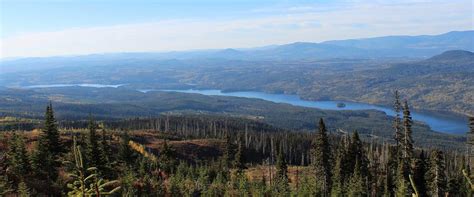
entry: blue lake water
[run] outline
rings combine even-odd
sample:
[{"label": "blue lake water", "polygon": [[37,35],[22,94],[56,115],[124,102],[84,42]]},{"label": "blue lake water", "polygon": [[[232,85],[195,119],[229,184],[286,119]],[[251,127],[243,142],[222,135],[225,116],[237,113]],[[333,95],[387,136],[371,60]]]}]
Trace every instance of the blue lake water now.
[{"label": "blue lake water", "polygon": [[[295,95],[276,94],[272,94],[260,92],[251,92],[247,91],[239,92],[223,92],[219,90],[197,90],[191,89],[189,90],[140,90],[141,92],[156,91],[165,91],[187,93],[194,93],[206,95],[232,96],[248,98],[256,98],[279,103],[285,103],[298,106],[308,107],[329,110],[375,110],[382,111],[391,116],[396,115],[392,108],[382,106],[363,103],[340,101],[311,101],[303,100],[299,97]],[[432,128],[432,130],[447,133],[458,134],[462,134],[468,131],[467,118],[457,117],[451,117],[433,112],[424,112],[414,110],[410,110],[413,120],[423,122]],[[341,108],[336,105],[341,102],[345,104],[345,107]]]},{"label": "blue lake water", "polygon": [[[299,106],[315,108],[327,110],[376,110],[384,112],[388,115],[394,116],[395,112],[389,107],[382,106],[363,103],[343,101],[311,101],[303,100],[299,97],[295,95],[277,94],[272,94],[260,92],[245,91],[237,92],[223,92],[219,90],[196,90],[192,89],[186,90],[165,90],[147,89],[137,90],[145,93],[151,91],[163,91],[187,93],[193,93],[207,95],[230,96],[249,98],[255,98],[278,103],[284,103]],[[413,120],[423,122],[432,128],[432,130],[446,133],[457,134],[463,134],[469,130],[467,124],[467,118],[451,115],[453,116],[432,112],[411,110],[411,113]],[[72,87],[75,87],[112,88],[117,88],[126,84],[114,84],[110,85],[98,84],[51,84],[49,85],[35,85],[22,87],[27,89],[38,88]],[[345,104],[343,108],[336,106],[341,102]]]}]

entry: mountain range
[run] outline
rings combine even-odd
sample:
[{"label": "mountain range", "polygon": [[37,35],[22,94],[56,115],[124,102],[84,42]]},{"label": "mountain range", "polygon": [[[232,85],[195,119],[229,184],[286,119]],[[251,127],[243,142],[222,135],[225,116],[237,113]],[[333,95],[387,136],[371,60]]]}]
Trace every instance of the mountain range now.
[{"label": "mountain range", "polygon": [[402,36],[389,36],[370,38],[327,41],[318,43],[304,42],[298,42],[281,45],[274,45],[256,48],[236,49],[224,49],[206,50],[162,52],[126,53],[94,54],[90,55],[35,58],[23,58],[1,61],[0,71],[4,73],[49,68],[53,68],[79,65],[112,64],[117,61],[141,61],[146,62],[167,59],[216,59],[239,60],[317,60],[335,58],[425,58],[450,50],[461,50],[474,51],[474,30],[467,31],[454,31],[442,34],[436,35]]}]

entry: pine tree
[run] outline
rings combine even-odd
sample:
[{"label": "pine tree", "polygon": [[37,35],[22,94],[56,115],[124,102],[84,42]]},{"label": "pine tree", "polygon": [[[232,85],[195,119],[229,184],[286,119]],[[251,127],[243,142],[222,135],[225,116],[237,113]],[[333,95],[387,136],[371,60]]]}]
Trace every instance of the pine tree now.
[{"label": "pine tree", "polygon": [[10,140],[9,150],[7,154],[8,158],[8,166],[9,164],[11,170],[20,180],[21,181],[26,178],[27,178],[29,173],[31,169],[30,167],[30,163],[28,153],[25,146],[25,143],[22,136],[19,136],[15,134],[17,133],[13,133],[12,137]]},{"label": "pine tree", "polygon": [[23,182],[23,181],[19,183],[18,186],[17,192],[19,197],[29,197],[31,195],[30,192],[30,191],[25,182]]},{"label": "pine tree", "polygon": [[103,160],[105,160],[108,164],[110,161],[110,157],[108,156],[112,155],[111,145],[110,144],[108,138],[107,132],[105,128],[103,128],[101,134],[101,140],[100,145],[101,145],[100,149],[101,149],[103,153],[101,155],[103,156]]},{"label": "pine tree", "polygon": [[93,196],[110,195],[118,191],[122,187],[118,186],[109,191],[106,191],[108,187],[118,184],[118,180],[110,181],[106,181],[102,178],[101,178],[97,172],[97,168],[93,166],[88,168],[84,164],[80,146],[77,145],[76,139],[74,136],[73,141],[72,153],[74,157],[74,161],[66,161],[65,164],[68,164],[72,171],[69,175],[73,178],[72,183],[67,185],[71,191],[68,192],[68,196]]},{"label": "pine tree", "polygon": [[383,197],[389,197],[393,196],[393,180],[392,173],[390,167],[389,169],[387,164],[385,171],[383,190]]},{"label": "pine tree", "polygon": [[59,158],[61,153],[63,152],[63,148],[59,136],[59,132],[56,125],[56,121],[54,117],[54,113],[51,102],[46,109],[44,126],[41,134],[37,142],[35,151],[32,155],[32,163],[33,171],[38,179],[43,180],[43,182],[47,187],[43,188],[45,192],[51,193],[55,191],[54,187],[54,183],[57,179],[58,175],[58,169],[60,166]]},{"label": "pine tree", "polygon": [[345,156],[346,149],[345,151],[344,143],[338,147],[335,162],[335,163],[332,174],[332,183],[331,196],[336,197],[344,196],[345,194],[345,180],[344,175],[345,177],[344,167],[344,163],[346,155]]},{"label": "pine tree", "polygon": [[42,131],[43,131],[41,138],[45,138],[44,144],[40,145],[45,146],[47,151],[55,157],[57,157],[64,151],[61,143],[60,140],[59,130],[57,128],[57,124],[54,115],[52,104],[50,103],[47,107],[46,109],[44,127]]},{"label": "pine tree", "polygon": [[225,138],[225,145],[222,159],[223,161],[224,167],[228,169],[231,168],[232,164],[232,160],[234,153],[235,155],[234,146],[231,140],[230,135],[229,133],[226,133]]},{"label": "pine tree", "polygon": [[322,118],[321,118],[319,122],[319,131],[316,135],[316,139],[313,143],[312,150],[312,155],[313,161],[312,165],[315,171],[316,179],[318,182],[319,188],[321,188],[322,192],[321,196],[328,196],[331,189],[331,176],[330,155],[331,151],[330,150],[326,127]]},{"label": "pine tree", "polygon": [[403,153],[402,157],[409,163],[411,163],[413,158],[413,150],[412,129],[412,123],[413,125],[411,114],[409,108],[408,103],[405,99],[404,103],[403,112],[403,132],[404,130],[403,139]]},{"label": "pine tree", "polygon": [[103,173],[105,170],[106,161],[102,159],[104,159],[103,152],[100,148],[99,142],[97,134],[97,125],[93,119],[91,115],[90,117],[88,127],[89,131],[87,140],[86,159],[87,166],[93,166],[99,169],[99,172]]},{"label": "pine tree", "polygon": [[[368,160],[367,155],[364,150],[364,148],[361,140],[357,131],[353,131],[350,144],[348,148],[348,153],[347,155],[349,159],[350,157],[350,163],[349,161],[350,166],[355,166],[355,161],[359,160],[359,164],[361,169],[361,174],[363,178],[367,177],[368,173],[368,167],[367,169],[368,164]],[[352,175],[353,171],[353,170],[349,171]]]},{"label": "pine tree", "polygon": [[101,161],[104,162],[104,165],[102,165],[102,169],[101,170],[103,175],[107,178],[111,178],[113,174],[112,169],[113,162],[112,161],[111,155],[113,154],[111,146],[109,142],[107,132],[105,128],[102,128],[100,146],[101,154]]},{"label": "pine tree", "polygon": [[411,196],[412,192],[412,190],[410,184],[409,175],[410,167],[407,161],[403,160],[398,161],[398,165],[396,177],[396,188],[397,188],[396,192],[396,196],[398,197],[407,196]]},{"label": "pine tree", "polygon": [[239,140],[238,144],[238,148],[236,153],[234,157],[234,163],[233,161],[234,168],[238,169],[236,170],[237,174],[239,174],[243,173],[243,170],[246,169],[245,162],[245,160],[243,150],[243,146],[240,140]]},{"label": "pine tree", "polygon": [[349,181],[348,192],[348,196],[353,197],[358,197],[367,196],[367,189],[366,191],[367,185],[364,183],[366,183],[362,175],[362,171],[360,163],[360,159],[356,159],[356,163],[354,168],[354,172]]},{"label": "pine tree", "polygon": [[12,183],[8,178],[5,172],[8,170],[8,157],[6,153],[0,153],[0,196],[7,196],[8,193],[13,192],[12,185]]},{"label": "pine tree", "polygon": [[288,174],[288,167],[284,156],[282,152],[284,151],[280,151],[277,158],[276,169],[277,170],[276,175],[275,192],[280,195],[283,196],[288,196],[290,192],[288,177],[287,172]]},{"label": "pine tree", "polygon": [[422,197],[427,196],[426,192],[427,188],[426,185],[426,181],[425,177],[427,172],[427,164],[424,152],[422,151],[420,154],[419,158],[415,159],[414,165],[413,176],[414,181],[416,186],[417,186],[419,193],[420,196]]},{"label": "pine tree", "polygon": [[121,137],[121,141],[119,151],[119,156],[121,161],[128,165],[130,165],[134,163],[134,153],[132,149],[131,149],[129,145],[130,139],[129,133],[125,131],[122,135]]},{"label": "pine tree", "polygon": [[447,185],[447,181],[445,171],[445,166],[444,157],[442,152],[438,150],[435,150],[431,153],[430,158],[430,168],[428,174],[428,192],[429,196],[436,197],[441,197],[445,195]]},{"label": "pine tree", "polygon": [[[396,143],[397,153],[401,153],[401,146],[403,141],[403,135],[400,114],[402,106],[401,107],[400,96],[398,90],[396,90],[394,96],[395,94],[394,108],[395,116],[393,125],[395,132],[394,138]],[[401,154],[399,154],[398,156],[399,158]]]},{"label": "pine tree", "polygon": [[161,152],[158,161],[159,159],[160,165],[162,170],[167,173],[171,173],[173,171],[174,167],[176,164],[175,158],[175,154],[174,150],[170,147],[169,146],[166,140],[165,140],[163,144],[162,150]]}]

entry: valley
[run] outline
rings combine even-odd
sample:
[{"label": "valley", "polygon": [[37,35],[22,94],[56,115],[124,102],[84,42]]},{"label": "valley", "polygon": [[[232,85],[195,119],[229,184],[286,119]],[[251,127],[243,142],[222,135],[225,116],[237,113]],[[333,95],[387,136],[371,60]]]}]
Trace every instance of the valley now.
[{"label": "valley", "polygon": [[158,52],[133,52],[44,57],[9,58],[0,60],[0,196],[268,196],[446,196],[472,196],[474,189],[474,116],[474,30],[465,30],[433,35],[393,36],[314,42],[300,42],[251,48],[235,48]]}]

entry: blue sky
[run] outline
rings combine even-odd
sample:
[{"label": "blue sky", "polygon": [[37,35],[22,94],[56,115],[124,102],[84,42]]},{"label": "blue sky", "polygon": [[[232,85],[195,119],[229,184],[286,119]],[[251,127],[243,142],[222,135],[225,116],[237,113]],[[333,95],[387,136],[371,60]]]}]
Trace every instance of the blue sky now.
[{"label": "blue sky", "polygon": [[471,0],[412,0],[390,1],[386,0],[280,1],[255,0],[235,1],[186,1],[182,0],[166,1],[137,0],[133,1],[115,0],[85,0],[79,1],[57,0],[0,0],[1,24],[0,23],[1,57],[70,55],[115,52],[164,51],[216,48],[234,48],[251,47],[300,41],[317,42],[327,40],[393,35],[437,34],[455,30],[464,30],[473,29],[473,5]]}]

